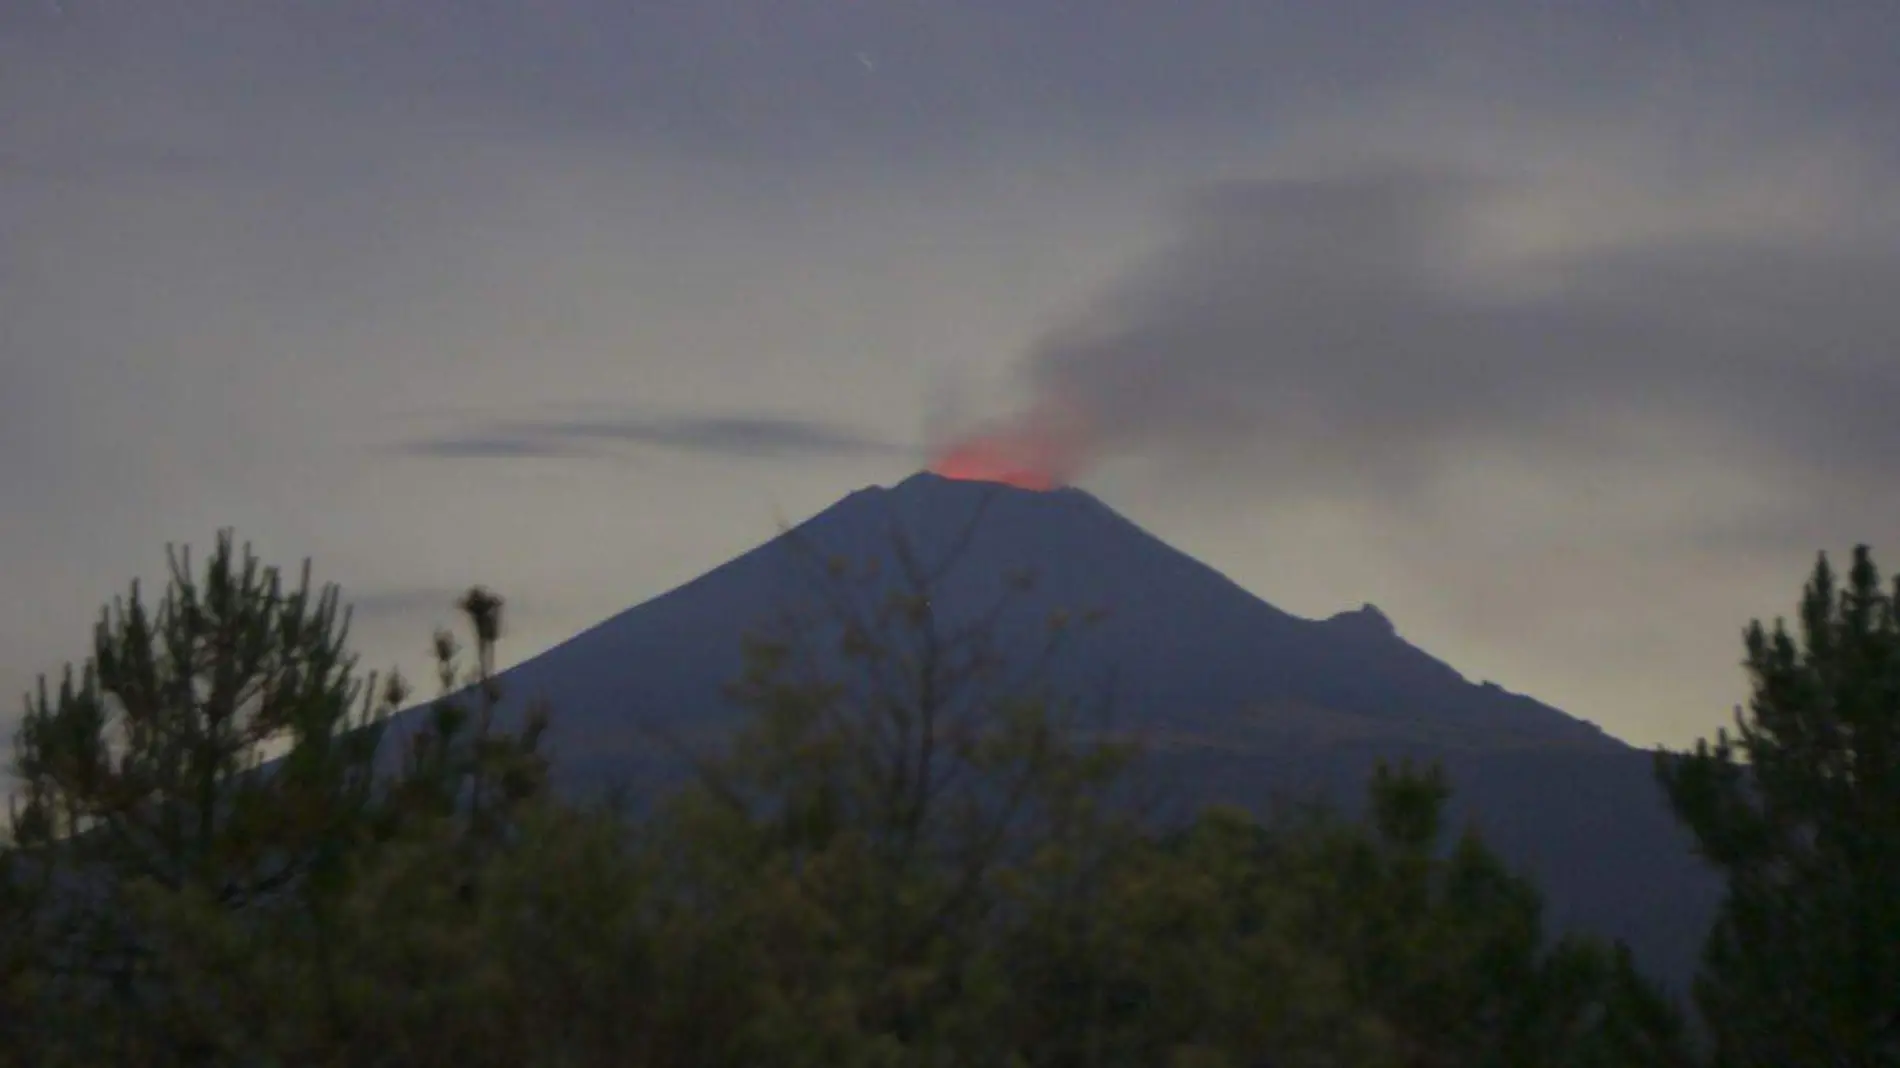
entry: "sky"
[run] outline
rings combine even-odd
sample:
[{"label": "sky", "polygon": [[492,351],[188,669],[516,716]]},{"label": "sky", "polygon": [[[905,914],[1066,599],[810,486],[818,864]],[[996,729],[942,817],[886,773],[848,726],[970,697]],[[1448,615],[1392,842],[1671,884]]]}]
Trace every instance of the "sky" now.
[{"label": "sky", "polygon": [[1092,430],[1078,485],[1282,608],[1313,617],[1376,602],[1406,637],[1467,673],[1541,698],[1639,745],[1681,745],[1722,725],[1745,694],[1739,633],[1747,620],[1790,611],[1815,554],[1870,543],[1900,565],[1900,69],[1900,7],[1842,0],[1752,4],[1744,0],[1171,0],[458,0],[0,0],[0,690],[85,656],[98,609],[136,577],[160,578],[168,543],[208,546],[219,527],[345,588],[363,661],[425,675],[430,633],[476,581],[507,597],[507,663],[720,564],[861,486],[899,481],[964,428],[1060,410],[1083,412]]}]

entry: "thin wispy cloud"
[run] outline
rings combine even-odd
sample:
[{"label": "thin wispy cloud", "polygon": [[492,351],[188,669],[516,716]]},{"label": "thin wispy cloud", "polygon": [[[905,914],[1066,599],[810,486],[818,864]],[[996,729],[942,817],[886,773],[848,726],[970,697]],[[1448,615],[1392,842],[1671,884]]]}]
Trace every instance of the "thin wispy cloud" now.
[{"label": "thin wispy cloud", "polygon": [[791,460],[816,457],[917,457],[917,449],[814,420],[755,414],[582,417],[567,419],[507,421],[405,441],[398,450],[414,455],[460,458],[566,458],[601,455],[604,449],[615,446],[672,451],[726,458]]},{"label": "thin wispy cloud", "polygon": [[[393,621],[405,623],[428,621],[444,624],[459,621],[461,615],[458,603],[467,592],[467,588],[444,587],[372,587],[360,590],[346,588],[341,591],[340,600],[350,609],[353,622],[378,625]],[[511,598],[506,608],[518,611],[521,607]]]},{"label": "thin wispy cloud", "polygon": [[405,441],[395,446],[395,451],[410,456],[465,460],[511,460],[581,459],[598,457],[600,452],[566,441],[513,436],[505,433],[490,434],[474,433],[468,434]]}]

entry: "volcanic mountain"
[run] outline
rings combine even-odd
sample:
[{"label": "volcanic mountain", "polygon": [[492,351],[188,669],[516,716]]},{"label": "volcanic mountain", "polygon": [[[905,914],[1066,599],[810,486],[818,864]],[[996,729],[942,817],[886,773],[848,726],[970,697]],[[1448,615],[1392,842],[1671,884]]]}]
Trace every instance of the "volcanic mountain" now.
[{"label": "volcanic mountain", "polygon": [[1262,808],[1280,796],[1324,794],[1350,806],[1377,759],[1409,756],[1441,761],[1453,777],[1455,819],[1474,820],[1502,854],[1540,879],[1555,923],[1625,938],[1657,975],[1679,986],[1688,975],[1718,886],[1694,858],[1651,778],[1651,756],[1551,707],[1488,683],[1475,683],[1403,639],[1382,612],[1369,605],[1317,621],[1289,615],[1157,539],[1079,489],[1030,490],[925,473],[888,488],[860,489],[796,528],[678,588],[624,612],[502,675],[510,705],[542,697],[554,707],[553,750],[571,788],[617,779],[631,785],[670,781],[681,769],[653,734],[711,743],[739,720],[724,688],[741,674],[746,635],[818,604],[842,587],[884,588],[908,580],[925,582],[929,610],[947,626],[983,616],[1004,651],[1040,648],[1052,614],[1091,618],[1049,665],[1046,681],[1055,691],[1104,698],[1115,723],[1145,740],[1155,772],[1197,802],[1224,801]]}]

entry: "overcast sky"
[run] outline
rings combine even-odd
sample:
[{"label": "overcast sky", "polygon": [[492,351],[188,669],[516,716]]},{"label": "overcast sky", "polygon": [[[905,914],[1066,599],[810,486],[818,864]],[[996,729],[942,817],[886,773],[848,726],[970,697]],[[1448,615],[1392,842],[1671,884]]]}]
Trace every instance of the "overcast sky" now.
[{"label": "overcast sky", "polygon": [[1900,108],[1900,7],[1842,0],[1750,5],[1739,0],[648,0],[329,0],[0,0],[0,684],[16,692],[86,649],[95,612],[133,576],[158,573],[168,541],[205,545],[226,524],[285,564],[309,556],[356,599],[365,659],[415,667],[459,587],[484,581],[510,598],[510,661],[691,578],[863,485],[901,480],[946,427],[1057,401],[1093,414],[1101,454],[1081,485],[1284,609],[1313,616],[1377,602],[1407,637],[1468,673],[1542,698],[1638,744],[1682,743],[1721,724],[1743,693],[1738,632],[1749,617],[1788,611],[1815,553],[1869,541],[1900,565]]}]

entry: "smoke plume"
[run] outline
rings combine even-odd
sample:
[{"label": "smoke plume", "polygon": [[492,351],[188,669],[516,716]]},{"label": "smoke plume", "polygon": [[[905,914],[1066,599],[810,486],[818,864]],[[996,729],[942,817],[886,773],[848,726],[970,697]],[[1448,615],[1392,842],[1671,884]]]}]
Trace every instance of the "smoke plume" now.
[{"label": "smoke plume", "polygon": [[1101,460],[1131,454],[1246,467],[1280,493],[1411,492],[1473,453],[1503,449],[1522,456],[1616,449],[1633,427],[1664,425],[1809,470],[1900,456],[1900,365],[1891,356],[1900,332],[1900,243],[1877,241],[1868,206],[1826,200],[1814,183],[1703,186],[1680,197],[1629,187],[1609,191],[1546,174],[1507,176],[1363,163],[1315,175],[1233,183],[1200,192],[1182,211],[1174,240],[1070,322],[1039,340],[1022,365],[1023,414],[963,439],[942,458],[1005,455],[1006,481],[1064,482]]}]

